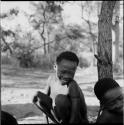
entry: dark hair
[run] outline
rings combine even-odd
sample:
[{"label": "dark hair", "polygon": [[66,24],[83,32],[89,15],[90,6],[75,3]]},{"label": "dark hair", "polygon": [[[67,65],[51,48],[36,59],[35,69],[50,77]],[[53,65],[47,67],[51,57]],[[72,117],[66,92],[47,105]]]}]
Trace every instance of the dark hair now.
[{"label": "dark hair", "polygon": [[1,111],[1,124],[4,125],[11,125],[9,124],[14,125],[18,125],[17,121],[12,115],[7,112],[3,111]]},{"label": "dark hair", "polygon": [[110,90],[116,88],[120,87],[118,83],[116,81],[111,78],[104,78],[99,80],[98,80],[95,85],[94,88],[94,92],[96,96],[99,100],[101,100],[105,93]]},{"label": "dark hair", "polygon": [[79,60],[76,54],[70,51],[66,51],[61,53],[57,56],[56,61],[56,63],[59,64],[63,59],[75,62],[76,62],[78,66],[79,62]]}]

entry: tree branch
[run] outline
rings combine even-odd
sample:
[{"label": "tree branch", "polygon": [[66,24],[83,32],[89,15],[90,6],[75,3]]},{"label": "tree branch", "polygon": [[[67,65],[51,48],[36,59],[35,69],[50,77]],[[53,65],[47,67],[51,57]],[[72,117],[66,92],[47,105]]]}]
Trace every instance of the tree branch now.
[{"label": "tree branch", "polygon": [[4,43],[7,47],[9,50],[12,55],[13,53],[13,52],[11,48],[5,40],[5,38],[3,36],[2,39]]},{"label": "tree branch", "polygon": [[[43,44],[40,46],[36,47],[31,50],[31,53],[40,48],[44,46],[44,44]],[[51,41],[45,44],[45,46],[54,42],[56,41],[54,40]],[[65,39],[66,37],[67,39],[66,35],[65,37],[62,37],[61,40]],[[65,49],[62,47],[61,47],[61,48]]]}]

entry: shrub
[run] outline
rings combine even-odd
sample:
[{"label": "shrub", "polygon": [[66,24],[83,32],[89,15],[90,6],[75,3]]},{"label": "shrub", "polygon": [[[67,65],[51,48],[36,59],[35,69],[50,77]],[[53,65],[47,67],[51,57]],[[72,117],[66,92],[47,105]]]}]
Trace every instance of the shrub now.
[{"label": "shrub", "polygon": [[11,59],[12,58],[10,58],[6,55],[1,55],[1,64],[12,64]]},{"label": "shrub", "polygon": [[79,67],[84,68],[85,68],[90,66],[90,64],[87,59],[83,57],[79,57]]},{"label": "shrub", "polygon": [[17,58],[19,61],[21,67],[27,68],[32,67],[33,59],[34,58],[32,54],[28,52],[24,53],[25,52],[21,53],[20,54]]},{"label": "shrub", "polygon": [[19,66],[19,63],[17,59],[12,56],[2,55],[1,56],[1,64],[8,65],[18,66],[17,67]]},{"label": "shrub", "polygon": [[120,63],[115,65],[114,63],[113,68],[113,72],[116,73],[122,73],[122,67]]},{"label": "shrub", "polygon": [[45,70],[46,68],[46,70],[53,69],[54,60],[52,56],[53,55],[36,55],[33,60],[33,67],[40,68]]}]

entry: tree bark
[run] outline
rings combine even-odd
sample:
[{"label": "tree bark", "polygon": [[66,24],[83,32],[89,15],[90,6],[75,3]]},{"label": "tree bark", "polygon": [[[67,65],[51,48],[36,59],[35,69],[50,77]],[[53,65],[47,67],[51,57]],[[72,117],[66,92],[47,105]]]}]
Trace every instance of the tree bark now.
[{"label": "tree bark", "polygon": [[113,29],[115,36],[115,57],[113,62],[115,66],[117,66],[119,61],[119,43],[120,31],[119,24],[120,10],[120,1],[117,1],[116,3],[114,17],[115,15],[115,24],[113,25]]},{"label": "tree bark", "polygon": [[46,47],[46,39],[44,35],[45,35],[45,23],[43,23],[42,29],[43,27],[42,33],[41,31],[40,35],[43,41],[43,44],[44,54],[45,56],[47,52]]},{"label": "tree bark", "polygon": [[113,72],[112,67],[113,69],[112,62],[112,24],[113,10],[116,3],[116,1],[103,1],[102,3],[101,12],[99,16],[98,27],[98,43],[97,54],[99,55],[96,55],[97,61],[98,75],[98,79],[101,79],[106,77],[113,78]]},{"label": "tree bark", "polygon": [[50,46],[49,41],[50,43],[50,37],[49,39],[50,35],[50,34],[48,30],[47,31],[47,44],[48,42],[47,47],[48,55],[50,52]]}]

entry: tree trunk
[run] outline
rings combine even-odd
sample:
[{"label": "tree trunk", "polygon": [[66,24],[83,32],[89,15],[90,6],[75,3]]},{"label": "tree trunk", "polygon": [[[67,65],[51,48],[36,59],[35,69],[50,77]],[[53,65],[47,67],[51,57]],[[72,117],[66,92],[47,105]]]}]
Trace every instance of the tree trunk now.
[{"label": "tree trunk", "polygon": [[[50,39],[49,36],[50,38],[50,34],[48,30],[47,35],[48,39],[48,43],[49,43]],[[47,49],[49,54],[50,52],[50,46],[51,45],[47,44]]]},{"label": "tree trunk", "polygon": [[48,54],[47,53],[46,47],[46,43],[44,39],[44,55]]},{"label": "tree trunk", "polygon": [[43,28],[42,33],[41,31],[40,35],[43,41],[43,46],[44,54],[45,56],[47,52],[46,49],[46,39],[44,35],[45,35],[45,27],[46,29],[45,24],[44,22],[42,28]]},{"label": "tree trunk", "polygon": [[119,33],[120,35],[119,30],[119,21],[116,21],[115,28],[114,33],[115,31],[115,57],[114,64],[117,65],[118,65],[119,59]]},{"label": "tree trunk", "polygon": [[46,47],[47,54],[49,54],[49,36],[48,25],[46,25],[45,31],[46,43],[47,44]]},{"label": "tree trunk", "polygon": [[102,3],[101,12],[99,16],[98,27],[98,46],[97,50],[98,56],[96,56],[97,60],[98,75],[98,79],[101,79],[107,77],[113,78],[112,61],[112,23],[113,11],[116,1],[103,1]]},{"label": "tree trunk", "polygon": [[41,34],[40,34],[43,40],[43,46],[44,54],[45,56],[47,52],[46,49],[46,38]]},{"label": "tree trunk", "polygon": [[117,1],[116,3],[114,17],[115,15],[115,24],[113,26],[113,30],[115,34],[115,52],[114,65],[117,66],[119,61],[119,40],[120,34],[119,30],[120,32],[119,24],[120,10],[120,1]]},{"label": "tree trunk", "polygon": [[8,48],[11,55],[13,54],[13,52],[10,46],[6,41],[3,35],[2,38],[2,39],[7,48],[7,50]]}]

